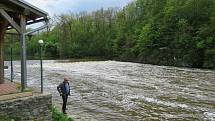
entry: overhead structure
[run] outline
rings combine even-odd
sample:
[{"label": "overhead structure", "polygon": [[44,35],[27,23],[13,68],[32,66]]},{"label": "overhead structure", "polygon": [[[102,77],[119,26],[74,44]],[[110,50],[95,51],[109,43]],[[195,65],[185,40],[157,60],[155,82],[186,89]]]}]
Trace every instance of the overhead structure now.
[{"label": "overhead structure", "polygon": [[[20,37],[21,59],[21,82],[22,90],[23,92],[27,85],[27,76],[26,57],[26,47],[25,36],[41,29],[48,27],[48,13],[34,6],[23,0],[1,0],[0,3],[0,84],[2,84],[5,82],[4,79],[4,37],[6,30],[11,29],[15,29],[18,33]],[[44,22],[42,21],[47,22],[43,26],[29,32],[26,32],[26,25],[29,25],[40,22]]]}]

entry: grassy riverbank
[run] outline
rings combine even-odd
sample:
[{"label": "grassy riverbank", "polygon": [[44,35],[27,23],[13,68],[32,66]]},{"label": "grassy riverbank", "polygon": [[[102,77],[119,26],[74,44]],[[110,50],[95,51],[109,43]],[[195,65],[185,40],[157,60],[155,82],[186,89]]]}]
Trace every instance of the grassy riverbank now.
[{"label": "grassy riverbank", "polygon": [[[55,121],[74,121],[74,120],[66,115],[65,115],[58,110],[57,108],[53,107],[52,110],[52,120]],[[15,116],[13,117],[4,116],[0,116],[0,120],[3,121],[20,121],[21,119]]]},{"label": "grassy riverbank", "polygon": [[52,110],[52,117],[53,121],[74,121],[74,120],[61,112],[55,107],[53,105]]}]

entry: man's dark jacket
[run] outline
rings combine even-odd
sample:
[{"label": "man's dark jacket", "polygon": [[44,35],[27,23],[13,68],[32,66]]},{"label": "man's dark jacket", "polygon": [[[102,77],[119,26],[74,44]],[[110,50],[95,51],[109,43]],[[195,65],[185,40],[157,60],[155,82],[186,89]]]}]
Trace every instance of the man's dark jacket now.
[{"label": "man's dark jacket", "polygon": [[[69,93],[67,94],[66,89],[65,83],[61,83],[57,88],[57,89],[60,94],[68,95],[70,95],[70,85],[69,88]],[[69,86],[69,83],[68,84]]]}]

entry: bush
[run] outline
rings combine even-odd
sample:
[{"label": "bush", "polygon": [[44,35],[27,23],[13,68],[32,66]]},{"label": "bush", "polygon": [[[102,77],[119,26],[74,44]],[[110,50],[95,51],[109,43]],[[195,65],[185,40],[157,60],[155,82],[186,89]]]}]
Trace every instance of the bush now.
[{"label": "bush", "polygon": [[211,50],[207,50],[205,53],[205,59],[204,64],[204,68],[215,69],[215,49],[209,49]]},{"label": "bush", "polygon": [[52,117],[53,121],[75,121],[71,118],[70,118],[66,115],[65,115],[59,111],[56,107],[52,107]]}]

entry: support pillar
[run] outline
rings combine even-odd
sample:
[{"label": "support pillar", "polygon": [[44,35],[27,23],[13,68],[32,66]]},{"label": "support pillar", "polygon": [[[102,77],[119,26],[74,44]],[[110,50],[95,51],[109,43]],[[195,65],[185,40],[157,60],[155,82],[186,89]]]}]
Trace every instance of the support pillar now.
[{"label": "support pillar", "polygon": [[21,28],[20,37],[21,53],[21,83],[22,89],[21,91],[23,92],[27,86],[27,74],[26,59],[26,42],[25,38],[26,26],[26,17],[24,15],[20,15],[21,19],[20,17],[20,26]]},{"label": "support pillar", "polygon": [[2,20],[1,22],[0,20],[0,84],[3,84],[5,82],[4,79],[4,38],[5,32],[7,28],[7,24],[8,24],[6,20]]}]

